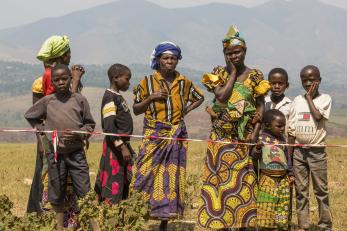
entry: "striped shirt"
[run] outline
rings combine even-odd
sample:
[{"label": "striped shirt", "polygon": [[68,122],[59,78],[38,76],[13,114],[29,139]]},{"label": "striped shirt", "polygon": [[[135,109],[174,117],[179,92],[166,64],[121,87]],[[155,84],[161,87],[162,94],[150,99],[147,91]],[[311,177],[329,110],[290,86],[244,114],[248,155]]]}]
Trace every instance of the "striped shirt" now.
[{"label": "striped shirt", "polygon": [[[121,94],[111,89],[106,89],[102,100],[101,111],[101,123],[103,131],[107,133],[111,133],[126,134],[131,135],[133,131],[133,122],[131,114],[128,106]],[[130,137],[124,137],[108,136],[105,138],[111,142],[111,143],[115,143],[117,146],[123,143],[123,141],[128,141]]]},{"label": "striped shirt", "polygon": [[145,113],[145,118],[150,119],[157,120],[163,122],[169,122],[173,124],[177,124],[183,119],[184,115],[184,111],[189,102],[190,103],[195,102],[201,99],[203,95],[202,91],[198,88],[188,79],[184,76],[176,72],[176,77],[170,87],[165,80],[157,70],[153,75],[147,76],[141,80],[139,84],[134,90],[134,99],[135,103],[139,103],[145,99],[150,95],[155,92],[159,91],[161,89],[166,89],[169,95],[166,101],[160,100],[152,101],[147,109]]}]

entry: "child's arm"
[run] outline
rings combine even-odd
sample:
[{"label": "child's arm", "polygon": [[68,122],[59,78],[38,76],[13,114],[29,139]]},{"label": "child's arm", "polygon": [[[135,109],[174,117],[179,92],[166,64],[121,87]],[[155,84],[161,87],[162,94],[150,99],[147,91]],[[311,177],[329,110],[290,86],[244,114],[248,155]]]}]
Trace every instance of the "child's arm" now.
[{"label": "child's arm", "polygon": [[246,142],[252,142],[252,143],[256,141],[256,137],[258,137],[261,127],[261,123],[265,108],[264,96],[258,96],[256,99],[256,119],[253,119],[255,120],[251,122],[254,124],[254,128],[252,132],[249,137],[248,136]]},{"label": "child's arm", "polygon": [[[84,104],[83,113],[83,127],[80,129],[83,131],[89,132],[93,132],[96,124],[93,118],[91,113],[89,104],[86,98],[84,96],[83,99],[83,106]],[[87,139],[92,135],[87,135],[83,138]]]},{"label": "child's arm", "polygon": [[[40,153],[42,155],[44,152],[43,143],[42,145],[42,140],[39,133],[36,133],[37,141],[38,153]],[[44,97],[43,93],[39,93],[33,92],[32,95],[33,100],[33,104],[34,104]]]},{"label": "child's arm", "polygon": [[71,92],[75,93],[82,89],[81,80],[81,79],[85,72],[83,66],[79,65],[73,65],[71,69],[72,80],[71,87]]},{"label": "child's arm", "polygon": [[33,92],[32,96],[33,104],[34,104],[42,98],[44,97],[44,95],[40,93],[35,93]]},{"label": "child's arm", "polygon": [[[83,98],[81,99],[78,98],[77,100],[81,100],[81,104],[83,116],[82,117],[83,121],[82,122],[83,126],[81,128],[80,126],[80,131],[88,132],[89,133],[93,132],[96,124],[91,114],[89,104],[87,100],[84,96],[80,95]],[[72,131],[71,129],[66,129],[62,135],[61,138],[65,140],[66,141],[72,141],[77,140],[81,141],[89,139],[90,135],[92,134],[85,134],[73,132]]]},{"label": "child's arm", "polygon": [[42,124],[44,119],[45,121],[46,117],[47,99],[47,97],[44,97],[38,101],[28,109],[28,110],[24,115],[25,118],[33,128],[36,128],[40,130],[42,129]]},{"label": "child's arm", "polygon": [[325,97],[320,99],[320,103],[316,105],[313,102],[313,96],[315,91],[318,92],[318,90],[319,82],[316,82],[312,84],[309,90],[305,96],[309,106],[311,112],[314,119],[317,121],[324,119],[328,120],[330,115],[332,100],[330,96],[325,94],[326,95],[324,95],[320,97]]},{"label": "child's arm", "polygon": [[[287,170],[288,180],[290,185],[292,185],[294,183],[295,179],[293,171],[293,152],[294,148],[289,146],[288,147],[286,151],[285,149],[285,154],[286,156],[288,169]],[[288,137],[288,142],[290,143],[294,143],[295,139],[294,137],[291,137],[292,140],[290,142]],[[291,153],[289,153],[289,149],[291,148]],[[294,140],[292,139],[294,138]]]},{"label": "child's arm", "polygon": [[287,161],[288,168],[287,173],[288,171],[288,176],[292,176],[294,175],[293,172],[293,155],[291,154],[289,154],[289,146],[286,151],[285,149],[285,153]]},{"label": "child's arm", "polygon": [[262,142],[258,142],[252,149],[250,154],[253,160],[259,160],[261,158],[262,154],[262,148],[264,144]]},{"label": "child's arm", "polygon": [[[295,100],[291,105],[289,110],[288,121],[287,119],[288,127],[288,144],[295,144],[295,140],[296,124],[296,119],[295,104],[294,106]],[[288,153],[291,158],[292,158],[294,150],[294,146],[288,146]]]},{"label": "child's arm", "polygon": [[261,159],[262,155],[262,149],[264,145],[263,140],[261,136],[259,136],[257,140],[257,144],[256,145],[251,147],[250,153],[250,157],[251,156],[253,160],[257,160]]},{"label": "child's arm", "polygon": [[310,110],[311,113],[313,117],[316,121],[320,121],[323,117],[319,110],[316,107],[313,102],[313,99],[318,90],[319,84],[319,82],[318,81],[314,81],[309,90],[306,94],[305,97],[308,103]]},{"label": "child's arm", "polygon": [[[295,137],[290,135],[288,137],[288,144],[292,144],[291,145],[295,144]],[[294,152],[294,146],[288,146],[288,155],[292,157]]]},{"label": "child's arm", "polygon": [[[119,133],[118,128],[117,128],[115,123],[117,112],[117,107],[113,99],[114,98],[109,97],[105,99],[104,99],[106,103],[104,105],[102,109],[103,130],[104,132],[109,133],[113,133],[117,134]],[[131,159],[131,153],[126,144],[123,142],[122,137],[114,136],[109,136],[108,138],[114,145],[114,147],[121,151],[123,157],[125,161],[130,161]]]}]

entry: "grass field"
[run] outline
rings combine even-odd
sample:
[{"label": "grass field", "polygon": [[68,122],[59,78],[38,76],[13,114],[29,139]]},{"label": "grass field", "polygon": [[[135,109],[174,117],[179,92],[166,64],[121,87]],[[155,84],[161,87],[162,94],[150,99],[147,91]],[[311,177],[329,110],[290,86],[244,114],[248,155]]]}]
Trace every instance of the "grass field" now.
[{"label": "grass field", "polygon": [[[34,171],[35,157],[35,144],[0,144],[0,194],[7,194],[14,203],[13,213],[17,215],[24,215],[28,198],[32,176]],[[328,158],[330,201],[334,225],[334,230],[346,230],[347,224],[347,179],[347,149],[339,148],[328,148]],[[187,176],[192,175],[200,177],[202,171],[206,148],[206,144],[196,143],[191,143],[189,147],[187,169]],[[93,185],[95,180],[101,151],[101,143],[92,143],[90,148],[87,153],[88,163],[89,161],[91,180]],[[174,222],[171,226],[170,230],[201,230],[194,225],[196,210],[189,207],[186,210],[184,220],[189,221],[185,223],[181,221]],[[313,195],[311,198],[311,210],[312,230],[316,230],[315,225],[318,218],[318,206]],[[191,192],[193,205],[199,194],[199,190],[193,190],[199,187],[198,183],[194,185],[188,185],[188,190],[193,191]],[[347,139],[335,139],[327,142],[334,144],[347,144]],[[157,222],[151,222],[150,227],[155,227]],[[134,143],[135,149],[139,143]],[[296,217],[294,216],[293,221],[296,222]]]}]

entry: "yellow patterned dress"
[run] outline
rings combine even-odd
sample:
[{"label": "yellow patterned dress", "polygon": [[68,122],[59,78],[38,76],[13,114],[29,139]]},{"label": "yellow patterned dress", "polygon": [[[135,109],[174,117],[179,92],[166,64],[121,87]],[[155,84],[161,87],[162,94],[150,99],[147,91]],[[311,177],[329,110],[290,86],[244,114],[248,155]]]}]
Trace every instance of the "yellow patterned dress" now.
[{"label": "yellow patterned dress", "polygon": [[[287,230],[288,226],[290,205],[290,184],[288,180],[288,176],[293,175],[292,168],[292,161],[287,151],[287,148],[283,146],[269,145],[264,145],[260,153],[252,151],[254,161],[255,160],[259,160],[259,167],[260,171],[258,192],[257,197],[257,224],[258,228],[265,228],[283,230]],[[286,143],[285,137],[275,137],[265,128],[257,141],[266,144],[282,144]]]},{"label": "yellow patterned dress", "polygon": [[[256,175],[251,157],[249,155],[249,147],[245,145],[239,145],[224,143],[218,143],[210,142],[208,145],[203,174],[203,185],[201,191],[201,196],[199,201],[198,220],[199,226],[214,229],[252,227],[256,227],[256,204],[257,182]],[[267,93],[270,88],[269,83],[263,79],[262,73],[257,70],[252,70],[244,82],[235,82],[232,94],[226,104],[222,104],[215,100],[212,108],[215,115],[212,118],[211,140],[218,141],[233,142],[242,141],[252,132],[253,128],[252,119],[256,111],[255,102],[256,97]],[[228,80],[228,75],[224,67],[217,67],[212,74],[205,74],[202,81],[209,91],[213,91],[216,86],[225,84]]]}]

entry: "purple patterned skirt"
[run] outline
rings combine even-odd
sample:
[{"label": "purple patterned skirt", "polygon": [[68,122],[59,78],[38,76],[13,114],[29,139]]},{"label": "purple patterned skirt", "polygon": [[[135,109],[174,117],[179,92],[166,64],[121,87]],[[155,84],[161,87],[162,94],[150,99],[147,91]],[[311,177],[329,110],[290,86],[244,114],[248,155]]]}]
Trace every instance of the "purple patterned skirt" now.
[{"label": "purple patterned skirt", "polygon": [[[167,139],[149,138],[144,138],[134,167],[134,176],[132,184],[132,189],[141,193],[145,199],[149,201],[151,209],[151,217],[164,220],[172,217],[176,217],[183,214],[184,208],[185,180],[186,176],[186,162],[187,142]],[[185,125],[183,121],[177,125],[144,119],[144,136],[148,136],[172,138],[187,138],[187,133]]]}]

